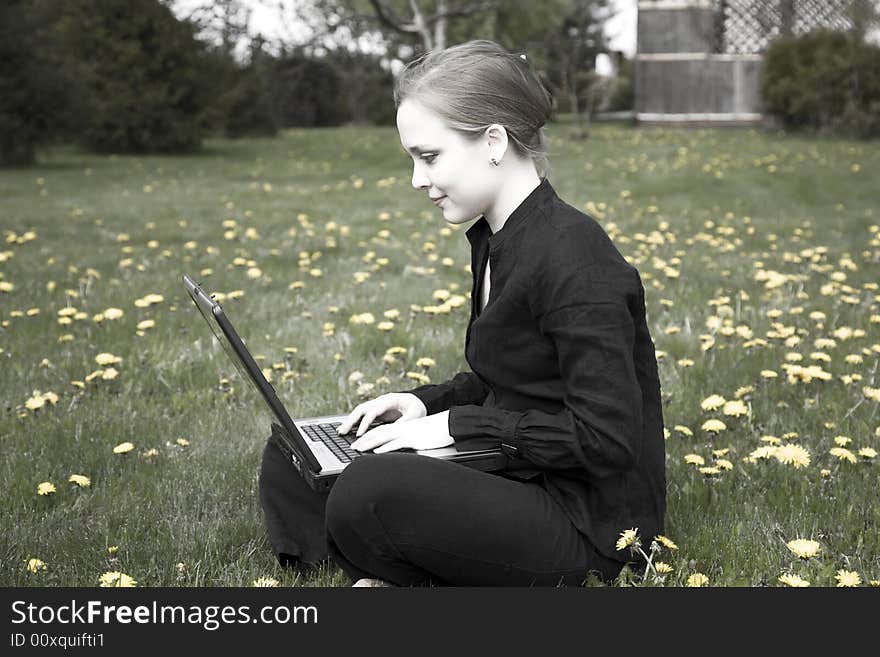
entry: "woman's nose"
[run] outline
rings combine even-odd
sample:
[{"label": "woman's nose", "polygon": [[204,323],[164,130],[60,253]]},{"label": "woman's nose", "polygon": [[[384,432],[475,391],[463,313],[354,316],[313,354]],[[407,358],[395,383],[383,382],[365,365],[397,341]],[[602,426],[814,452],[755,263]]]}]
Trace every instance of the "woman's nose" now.
[{"label": "woman's nose", "polygon": [[424,169],[417,164],[414,164],[413,169],[413,173],[411,183],[415,189],[423,189],[430,186],[430,182],[425,174]]}]

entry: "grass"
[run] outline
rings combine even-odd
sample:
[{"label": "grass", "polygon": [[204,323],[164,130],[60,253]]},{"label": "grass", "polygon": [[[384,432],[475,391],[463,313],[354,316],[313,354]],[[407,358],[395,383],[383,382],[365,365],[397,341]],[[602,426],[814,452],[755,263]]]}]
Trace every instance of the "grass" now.
[{"label": "grass", "polygon": [[[294,416],[346,411],[364,397],[414,386],[416,373],[439,383],[461,369],[468,306],[437,312],[436,289],[466,295],[470,287],[467,241],[409,186],[409,167],[392,128],[290,130],[274,140],[210,141],[201,154],[182,157],[93,156],[65,147],[46,152],[39,167],[0,171],[3,239],[0,254],[0,321],[2,477],[6,501],[0,510],[0,585],[94,586],[104,571],[123,571],[143,586],[246,586],[265,576],[285,585],[346,586],[346,578],[333,566],[302,572],[278,568],[266,540],[257,495],[257,475],[270,417],[215,343],[183,290],[179,275],[187,271],[224,297],[224,306],[267,369]],[[680,585],[699,572],[715,586],[780,585],[779,574],[793,571],[817,586],[835,585],[838,570],[856,571],[864,584],[880,579],[880,511],[875,499],[880,428],[875,395],[880,344],[878,190],[870,172],[880,170],[880,145],[829,139],[809,139],[745,130],[659,130],[597,124],[589,140],[572,141],[566,123],[550,126],[552,181],[562,198],[596,216],[644,278],[649,324],[658,352],[667,431],[668,535],[679,547],[656,555],[673,570],[644,584]],[[794,442],[808,451],[810,464],[797,468],[755,449]],[[746,416],[701,408],[712,394],[744,402]],[[813,538],[822,546],[816,558],[798,559],[785,545],[794,538]],[[94,357],[105,352],[121,358],[113,379],[103,379]],[[816,365],[831,376],[825,381],[786,367]],[[38,392],[58,395],[36,411],[25,406]],[[400,311],[389,332],[376,328],[388,310]],[[855,456],[855,464],[829,453],[839,442]],[[700,428],[710,418],[722,419],[727,429],[713,433]],[[689,453],[703,457],[703,468],[721,465],[714,473],[684,460]],[[392,364],[382,358],[393,345],[406,349]],[[372,312],[375,323],[352,324],[351,316]],[[67,482],[74,473],[90,478],[87,489]],[[134,301],[158,293],[163,301],[141,307]],[[97,320],[111,307],[123,310],[121,318]],[[54,483],[55,494],[37,495],[40,482]],[[112,452],[123,441],[135,444],[126,455]],[[46,564],[35,573],[25,566],[34,557]],[[424,356],[437,361],[430,369],[415,365]],[[69,325],[58,313],[75,307]]]}]

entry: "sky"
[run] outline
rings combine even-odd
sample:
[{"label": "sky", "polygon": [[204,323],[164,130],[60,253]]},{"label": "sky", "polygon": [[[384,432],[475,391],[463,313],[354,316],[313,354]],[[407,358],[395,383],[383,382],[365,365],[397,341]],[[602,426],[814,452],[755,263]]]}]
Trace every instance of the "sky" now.
[{"label": "sky", "polygon": [[[269,40],[281,39],[297,41],[304,36],[304,28],[291,17],[285,15],[278,7],[278,3],[272,0],[241,0],[252,9],[250,28],[252,34],[260,33]],[[636,53],[636,30],[637,0],[610,0],[616,14],[606,24],[606,35],[609,39],[609,44],[612,49],[622,51],[630,58]],[[204,0],[175,0],[174,5],[177,11],[185,10],[189,6],[203,4]],[[296,4],[296,0],[287,0],[287,4]]]}]

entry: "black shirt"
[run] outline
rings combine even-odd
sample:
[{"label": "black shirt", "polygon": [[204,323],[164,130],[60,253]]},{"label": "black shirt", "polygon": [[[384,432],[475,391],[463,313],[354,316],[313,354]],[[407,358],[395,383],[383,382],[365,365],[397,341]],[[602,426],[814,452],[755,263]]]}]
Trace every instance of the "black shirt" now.
[{"label": "black shirt", "polygon": [[[627,262],[596,220],[562,201],[545,178],[509,217],[501,230],[493,235],[485,218],[480,218],[466,233],[472,248],[473,286],[465,355],[473,371],[460,373],[448,382],[423,386],[410,391],[424,402],[429,414],[449,410],[449,430],[459,451],[506,445],[531,467],[508,473],[523,479],[541,475],[547,488],[575,525],[604,555],[626,562],[630,551],[617,551],[614,546],[621,531],[636,527],[646,549],[654,535],[663,532],[665,508],[665,450],[659,380],[654,346],[646,322],[643,284],[636,268]],[[487,259],[490,265],[490,292],[486,307],[480,313],[479,300]]]}]

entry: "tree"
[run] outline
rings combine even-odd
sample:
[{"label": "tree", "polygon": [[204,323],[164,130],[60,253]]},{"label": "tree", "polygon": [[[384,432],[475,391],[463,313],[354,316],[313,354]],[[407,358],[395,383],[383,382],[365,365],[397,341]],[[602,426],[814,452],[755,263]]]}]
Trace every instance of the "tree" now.
[{"label": "tree", "polygon": [[50,4],[44,1],[6,0],[0,4],[0,164],[28,164],[34,162],[37,147],[63,134],[70,125],[70,110],[72,101],[73,83],[64,64],[64,58],[57,46],[56,26]]},{"label": "tree", "polygon": [[87,147],[101,152],[161,152],[190,151],[199,148],[206,127],[205,111],[209,104],[212,81],[205,76],[208,55],[205,46],[194,37],[196,29],[192,24],[177,20],[168,7],[157,0],[70,0],[61,7],[63,29],[68,51],[75,60],[81,81],[82,101],[87,113],[80,131],[80,138]]}]

